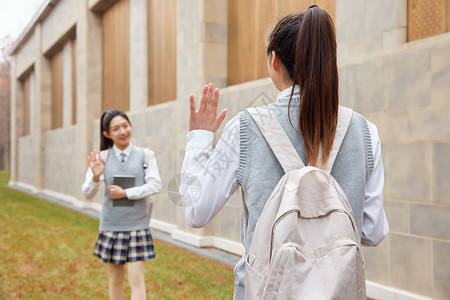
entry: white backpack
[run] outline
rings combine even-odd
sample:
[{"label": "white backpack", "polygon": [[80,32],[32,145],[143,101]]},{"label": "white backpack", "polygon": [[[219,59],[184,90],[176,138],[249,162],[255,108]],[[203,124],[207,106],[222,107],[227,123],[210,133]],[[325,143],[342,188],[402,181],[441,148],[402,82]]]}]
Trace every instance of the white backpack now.
[{"label": "white backpack", "polygon": [[[310,166],[305,166],[273,112],[268,107],[250,108],[248,111],[258,126],[283,168],[285,173],[270,196],[256,225],[252,241],[246,259],[245,288],[245,299],[366,299],[365,288],[364,260],[360,248],[360,238],[351,207],[342,189],[330,173],[333,164],[352,118],[352,110],[340,106],[336,134],[327,164],[323,170]],[[244,224],[247,224],[247,213],[244,208]]]}]

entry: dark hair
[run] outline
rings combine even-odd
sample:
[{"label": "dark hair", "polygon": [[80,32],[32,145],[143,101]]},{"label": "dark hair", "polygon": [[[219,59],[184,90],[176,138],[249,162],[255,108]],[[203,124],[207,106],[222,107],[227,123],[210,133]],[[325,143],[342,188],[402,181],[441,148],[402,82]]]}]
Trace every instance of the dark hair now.
[{"label": "dark hair", "polygon": [[320,146],[323,146],[322,157],[322,167],[327,161],[332,147],[337,125],[339,101],[338,94],[338,76],[335,31],[333,21],[325,10],[313,5],[305,12],[298,12],[287,15],[280,20],[269,37],[268,55],[273,49],[279,57],[291,80],[300,87],[299,127],[303,135],[306,154],[311,165],[316,165],[319,159]]},{"label": "dark hair", "polygon": [[112,140],[104,136],[103,133],[105,131],[109,133],[110,125],[111,120],[117,116],[120,116],[126,119],[131,126],[131,123],[127,115],[122,111],[115,109],[114,109],[104,112],[101,118],[100,127],[100,139],[101,143],[100,148],[101,151],[111,148],[114,144]]}]

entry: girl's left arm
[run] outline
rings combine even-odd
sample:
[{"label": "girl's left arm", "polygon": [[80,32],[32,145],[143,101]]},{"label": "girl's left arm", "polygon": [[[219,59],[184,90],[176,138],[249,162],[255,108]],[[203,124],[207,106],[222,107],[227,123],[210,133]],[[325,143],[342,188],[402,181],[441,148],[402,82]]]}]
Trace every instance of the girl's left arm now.
[{"label": "girl's left arm", "polygon": [[135,200],[144,198],[153,194],[159,193],[161,190],[161,180],[157,164],[156,159],[153,152],[149,149],[145,149],[145,157],[150,159],[148,161],[146,160],[147,167],[144,175],[145,184],[137,187],[126,189],[125,191],[128,199]]},{"label": "girl's left arm", "polygon": [[363,246],[376,246],[386,237],[389,232],[389,226],[384,209],[383,189],[384,187],[384,171],[381,148],[381,144],[376,126],[369,122],[368,123],[371,137],[374,160],[374,167],[366,182],[366,188],[363,220],[361,236],[361,242]]}]

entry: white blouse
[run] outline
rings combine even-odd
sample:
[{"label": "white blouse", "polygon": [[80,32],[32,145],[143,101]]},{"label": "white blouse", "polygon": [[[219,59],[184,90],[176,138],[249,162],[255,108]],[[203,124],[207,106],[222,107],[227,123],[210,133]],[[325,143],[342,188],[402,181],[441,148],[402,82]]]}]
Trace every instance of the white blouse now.
[{"label": "white blouse", "polygon": [[[161,181],[157,164],[156,159],[153,154],[149,149],[145,148],[145,158],[150,157],[149,161],[146,161],[147,167],[144,171],[145,176],[144,178],[145,184],[141,186],[125,189],[126,194],[128,199],[141,199],[161,191]],[[105,180],[104,174],[101,174],[99,178],[99,182],[92,181],[93,175],[91,168],[88,168],[85,176],[85,180],[82,186],[82,191],[85,197],[88,199],[92,198],[97,193],[100,183]],[[121,153],[125,153],[124,160],[126,161],[131,153],[132,143],[123,151],[119,149],[114,145],[110,150],[108,155],[115,154],[120,162],[122,159]]]},{"label": "white blouse", "polygon": [[[187,142],[180,180],[180,192],[183,202],[183,209],[188,224],[192,227],[203,227],[218,213],[238,187],[237,174],[239,167],[240,150],[239,127],[239,119],[237,115],[226,124],[219,141],[213,150],[214,133],[206,130],[192,130],[187,135]],[[366,186],[361,241],[363,246],[376,246],[388,235],[389,227],[383,205],[384,171],[381,152],[381,145],[376,126],[368,121],[371,139],[374,161],[373,171],[366,181]],[[290,96],[291,87],[278,94],[277,99]],[[299,95],[299,91],[295,90],[294,95]]]}]

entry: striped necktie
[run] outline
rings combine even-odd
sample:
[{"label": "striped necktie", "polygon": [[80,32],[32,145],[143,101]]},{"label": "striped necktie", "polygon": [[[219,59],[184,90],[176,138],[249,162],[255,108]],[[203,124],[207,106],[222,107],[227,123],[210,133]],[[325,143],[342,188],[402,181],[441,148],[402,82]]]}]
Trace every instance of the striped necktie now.
[{"label": "striped necktie", "polygon": [[125,161],[125,157],[127,155],[123,152],[120,154],[121,158],[121,162],[124,163]]}]

